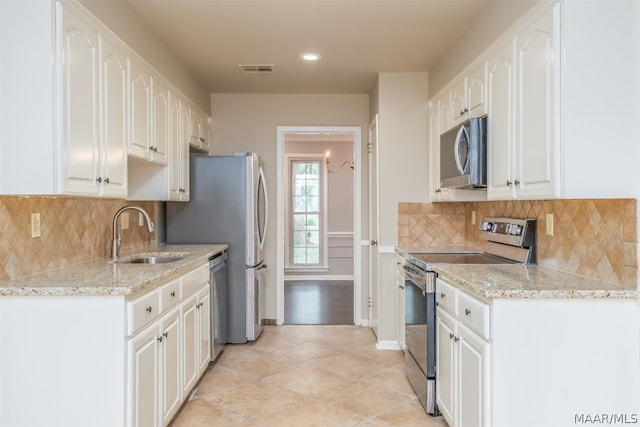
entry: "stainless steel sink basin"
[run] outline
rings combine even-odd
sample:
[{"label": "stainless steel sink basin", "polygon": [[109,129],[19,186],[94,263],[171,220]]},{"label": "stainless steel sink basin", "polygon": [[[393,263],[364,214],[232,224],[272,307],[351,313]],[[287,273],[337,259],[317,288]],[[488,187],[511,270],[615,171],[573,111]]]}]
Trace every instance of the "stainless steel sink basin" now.
[{"label": "stainless steel sink basin", "polygon": [[159,264],[175,262],[185,258],[180,256],[142,256],[126,260],[120,261],[120,263],[139,264]]}]

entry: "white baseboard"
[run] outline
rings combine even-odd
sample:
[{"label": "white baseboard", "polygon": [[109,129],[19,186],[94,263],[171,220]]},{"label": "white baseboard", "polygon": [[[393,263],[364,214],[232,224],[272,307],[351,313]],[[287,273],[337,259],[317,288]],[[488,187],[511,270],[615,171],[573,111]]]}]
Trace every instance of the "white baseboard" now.
[{"label": "white baseboard", "polygon": [[323,281],[354,280],[354,275],[285,275],[284,278],[285,281],[297,280],[302,281]]},{"label": "white baseboard", "polygon": [[402,350],[402,348],[398,342],[396,341],[378,341],[376,345],[377,350]]},{"label": "white baseboard", "polygon": [[357,324],[360,326],[367,327],[371,326],[369,324],[369,320],[367,319],[360,319],[359,323]]}]

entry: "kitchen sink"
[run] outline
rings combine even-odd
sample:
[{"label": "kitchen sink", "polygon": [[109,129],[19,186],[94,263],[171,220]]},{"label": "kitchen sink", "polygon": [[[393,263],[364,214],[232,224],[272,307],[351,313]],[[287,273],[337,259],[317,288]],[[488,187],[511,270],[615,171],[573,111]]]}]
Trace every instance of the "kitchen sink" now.
[{"label": "kitchen sink", "polygon": [[176,262],[181,260],[188,256],[192,255],[192,252],[168,252],[150,252],[133,254],[122,258],[115,262],[118,264],[162,264]]},{"label": "kitchen sink", "polygon": [[179,256],[142,256],[140,257],[136,257],[128,260],[120,261],[120,263],[127,264],[159,264],[175,262],[180,260],[185,257]]}]

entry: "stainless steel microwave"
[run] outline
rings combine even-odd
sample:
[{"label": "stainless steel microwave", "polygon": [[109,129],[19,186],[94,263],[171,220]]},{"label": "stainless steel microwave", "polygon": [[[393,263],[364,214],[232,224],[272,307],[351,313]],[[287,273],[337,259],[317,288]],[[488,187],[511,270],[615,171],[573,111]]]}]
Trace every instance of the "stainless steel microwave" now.
[{"label": "stainless steel microwave", "polygon": [[487,115],[476,118],[472,118],[442,134],[440,138],[440,188],[485,189],[487,184]]}]

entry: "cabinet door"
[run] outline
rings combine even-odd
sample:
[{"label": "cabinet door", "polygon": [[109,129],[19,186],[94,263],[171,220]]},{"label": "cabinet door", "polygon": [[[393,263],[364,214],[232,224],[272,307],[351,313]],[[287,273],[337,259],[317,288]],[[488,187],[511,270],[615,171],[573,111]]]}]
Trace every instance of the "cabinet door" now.
[{"label": "cabinet door", "polygon": [[182,148],[181,127],[181,119],[180,100],[172,94],[170,94],[169,121],[169,192],[168,196],[169,200],[177,201],[181,200],[182,190],[182,173],[184,158],[184,149]]},{"label": "cabinet door", "polygon": [[191,126],[190,143],[198,148],[202,148],[202,119],[200,114],[198,110],[194,108],[191,108]]},{"label": "cabinet door", "polygon": [[211,119],[212,118],[208,117],[203,119],[202,138],[202,149],[209,153],[211,152]]},{"label": "cabinet door", "polygon": [[211,347],[211,332],[212,328],[211,321],[211,308],[210,285],[208,282],[198,293],[198,350],[198,371],[200,375],[207,367],[210,361]]},{"label": "cabinet door", "polygon": [[449,425],[454,426],[455,391],[455,383],[454,372],[456,352],[455,333],[455,320],[443,310],[439,308],[437,310],[437,360],[436,383],[436,393],[438,408]]},{"label": "cabinet door", "polygon": [[431,173],[430,175],[431,201],[437,201],[439,197],[440,187],[440,171],[439,158],[440,148],[439,113],[439,99],[434,99],[430,102],[429,113],[429,137],[430,169]]},{"label": "cabinet door", "polygon": [[157,79],[153,79],[153,130],[151,146],[151,156],[153,161],[157,163],[166,164],[168,160],[168,151],[170,143],[169,116],[170,112],[169,95],[169,89]]},{"label": "cabinet door", "polygon": [[400,347],[404,349],[405,345],[405,280],[403,267],[403,257],[399,255],[396,258],[396,298],[397,311],[396,315],[397,339]]},{"label": "cabinet door", "polygon": [[130,93],[130,129],[129,154],[146,159],[150,158],[149,148],[151,147],[151,77],[150,73],[140,67],[140,65],[132,61],[130,65],[129,78],[130,85],[129,89]]},{"label": "cabinet door", "polygon": [[160,344],[161,356],[161,365],[160,375],[162,379],[161,396],[161,409],[163,425],[167,425],[179,408],[182,401],[182,385],[180,381],[180,348],[182,340],[180,334],[180,312],[178,308],[163,318],[160,323],[160,328],[162,339]]},{"label": "cabinet door", "polygon": [[459,397],[458,402],[457,425],[464,426],[475,426],[480,427],[489,426],[486,408],[486,400],[488,388],[487,381],[489,377],[488,371],[489,367],[488,363],[489,357],[488,353],[489,345],[465,327],[460,325],[458,329],[459,340],[458,344],[457,387]]},{"label": "cabinet door", "polygon": [[468,110],[468,117],[479,117],[486,114],[486,61],[483,61],[480,65],[470,71],[467,76],[466,95],[466,107]]},{"label": "cabinet door", "polygon": [[558,5],[552,9],[547,9],[544,13],[518,33],[515,38],[516,50],[517,87],[516,92],[517,130],[516,139],[518,143],[517,160],[517,192],[520,197],[559,196],[559,182],[557,175],[559,156],[558,144],[559,139],[556,134],[555,106],[556,88],[554,83],[559,72],[556,68],[559,62],[560,50],[556,44],[558,19],[554,19],[554,11],[560,10]]},{"label": "cabinet door", "polygon": [[97,195],[99,186],[97,181],[99,162],[98,88],[99,84],[98,61],[98,33],[69,8],[63,8],[62,13],[59,44],[61,49],[62,65],[60,80],[62,93],[61,130],[63,161],[62,175],[64,192],[90,194]]},{"label": "cabinet door", "polygon": [[450,100],[452,121],[452,125],[456,125],[462,123],[466,119],[468,110],[467,105],[465,93],[466,91],[466,78],[463,78],[456,84],[451,88],[450,93]]},{"label": "cabinet door", "polygon": [[186,396],[196,382],[199,368],[197,347],[198,339],[198,319],[197,296],[193,295],[182,304],[183,351],[183,385],[183,392]]},{"label": "cabinet door", "polygon": [[102,92],[102,127],[103,131],[101,149],[101,171],[98,180],[102,182],[102,194],[112,196],[120,196],[125,197],[127,193],[127,172],[126,168],[127,162],[127,151],[126,147],[127,141],[127,68],[128,58],[122,53],[122,49],[109,39],[101,37],[100,42],[101,52]]},{"label": "cabinet door", "polygon": [[158,346],[160,341],[157,327],[155,325],[130,340],[129,345],[129,371],[130,375],[129,382],[129,402],[130,406],[129,415],[130,425],[134,427],[145,427],[158,425],[158,394],[159,384],[158,369],[159,357]]},{"label": "cabinet door", "polygon": [[488,64],[488,138],[489,142],[487,154],[488,174],[487,195],[489,199],[508,199],[514,196],[513,184],[514,142],[513,92],[514,88],[513,81],[514,77],[513,44],[509,42],[504,44],[489,57]]}]

